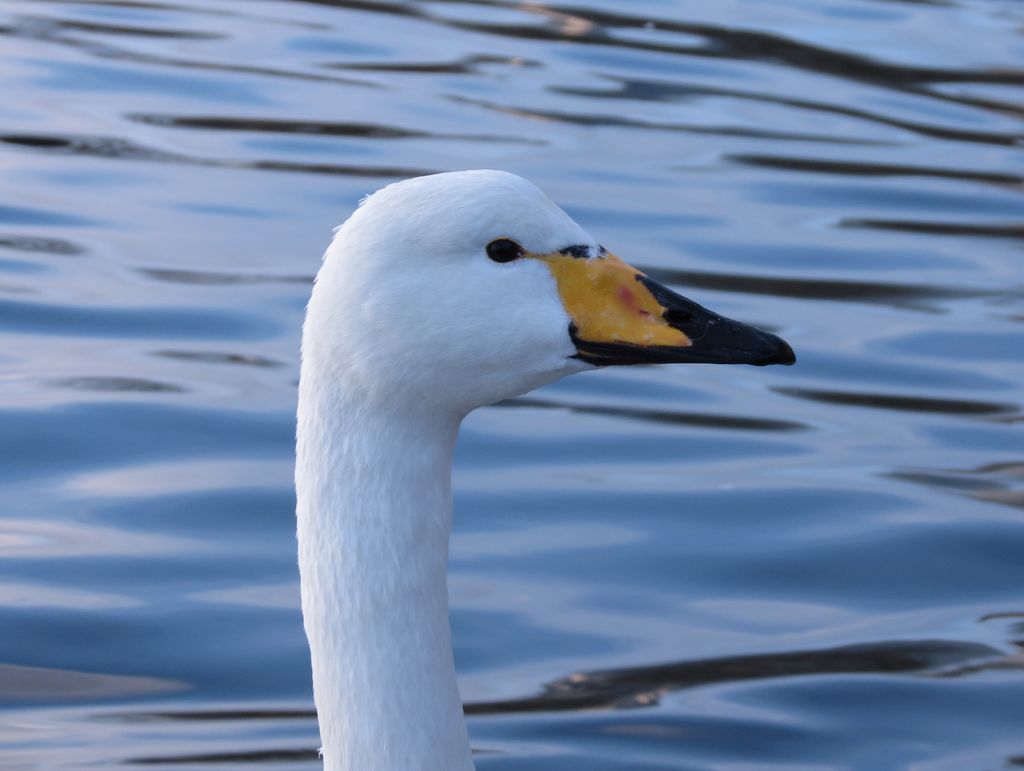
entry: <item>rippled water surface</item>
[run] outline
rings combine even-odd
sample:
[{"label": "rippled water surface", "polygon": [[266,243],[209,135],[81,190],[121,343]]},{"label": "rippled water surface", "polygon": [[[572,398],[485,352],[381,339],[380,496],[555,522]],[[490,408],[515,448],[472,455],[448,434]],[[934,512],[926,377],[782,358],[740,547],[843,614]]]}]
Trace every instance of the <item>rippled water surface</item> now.
[{"label": "rippled water surface", "polygon": [[592,372],[470,416],[459,442],[451,580],[456,657],[480,769],[874,770],[984,771],[1024,765],[1024,249],[1024,4],[994,0],[655,0],[546,3],[340,0],[3,0],[0,12],[0,484],[0,768],[19,769],[260,767],[315,769],[317,740],[295,576],[292,464],[297,342],[308,289],[331,231],[366,192],[403,176],[466,167],[500,167],[531,177],[609,248],[715,310],[780,331],[800,355],[796,368],[671,367]]}]

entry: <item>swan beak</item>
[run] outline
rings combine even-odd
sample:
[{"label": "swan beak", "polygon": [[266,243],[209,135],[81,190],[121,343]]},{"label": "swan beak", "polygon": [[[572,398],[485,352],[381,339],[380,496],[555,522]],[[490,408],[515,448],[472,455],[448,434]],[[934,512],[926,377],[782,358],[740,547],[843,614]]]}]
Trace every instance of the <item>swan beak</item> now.
[{"label": "swan beak", "polygon": [[719,315],[655,282],[614,255],[607,253],[592,257],[579,257],[574,249],[538,257],[548,264],[571,322],[570,334],[577,349],[576,358],[595,366],[667,363],[699,363],[769,365],[773,364],[790,365],[795,363],[794,351],[783,339],[754,327]]}]

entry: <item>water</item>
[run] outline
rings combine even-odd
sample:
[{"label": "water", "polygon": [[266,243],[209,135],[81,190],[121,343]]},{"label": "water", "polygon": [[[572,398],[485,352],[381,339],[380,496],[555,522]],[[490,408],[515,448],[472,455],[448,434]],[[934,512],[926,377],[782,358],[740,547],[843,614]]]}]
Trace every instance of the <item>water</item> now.
[{"label": "water", "polygon": [[1024,5],[996,0],[576,1],[548,5],[487,2],[140,0],[134,2],[6,0],[0,8],[0,164],[0,768],[316,768],[307,654],[296,604],[291,473],[297,345],[304,302],[330,232],[365,193],[402,176],[455,168],[500,167],[531,177],[608,247],[711,308],[783,333],[801,357],[796,368],[669,367],[592,372],[471,416],[459,443],[451,581],[456,657],[480,769],[989,771],[1024,764],[1024,435],[1024,197]]}]

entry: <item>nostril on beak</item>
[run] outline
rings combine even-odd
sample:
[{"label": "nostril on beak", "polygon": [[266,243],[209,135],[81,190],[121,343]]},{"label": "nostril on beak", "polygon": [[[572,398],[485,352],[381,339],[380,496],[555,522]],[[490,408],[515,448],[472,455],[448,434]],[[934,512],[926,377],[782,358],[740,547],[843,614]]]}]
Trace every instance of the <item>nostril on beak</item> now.
[{"label": "nostril on beak", "polygon": [[662,316],[668,324],[672,326],[680,326],[692,323],[694,319],[693,315],[686,311],[674,309],[669,309]]}]

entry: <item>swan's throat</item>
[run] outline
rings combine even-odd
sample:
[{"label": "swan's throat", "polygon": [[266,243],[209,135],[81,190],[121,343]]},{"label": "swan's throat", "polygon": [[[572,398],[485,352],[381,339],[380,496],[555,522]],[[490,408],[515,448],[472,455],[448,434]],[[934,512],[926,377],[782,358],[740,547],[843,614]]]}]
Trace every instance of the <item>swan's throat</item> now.
[{"label": "swan's throat", "polygon": [[305,361],[300,392],[296,478],[299,557],[304,622],[312,657],[314,689],[326,771],[471,771],[472,764],[452,660],[446,577],[451,516],[450,465],[458,422],[426,415],[398,417],[345,402]]}]

